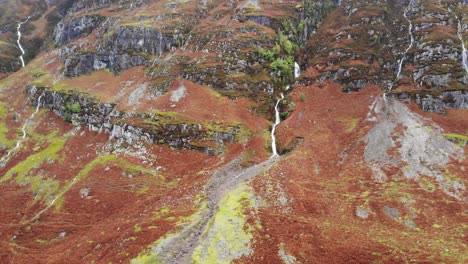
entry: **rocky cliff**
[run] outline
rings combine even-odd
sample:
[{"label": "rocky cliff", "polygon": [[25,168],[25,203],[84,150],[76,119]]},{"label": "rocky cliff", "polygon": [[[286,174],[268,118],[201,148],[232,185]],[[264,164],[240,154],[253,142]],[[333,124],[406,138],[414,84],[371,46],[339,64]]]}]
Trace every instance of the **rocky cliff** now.
[{"label": "rocky cliff", "polygon": [[238,126],[229,128],[218,128],[213,124],[200,124],[184,123],[180,121],[174,116],[166,115],[163,113],[136,113],[121,111],[118,110],[115,104],[107,104],[99,103],[89,95],[83,94],[73,91],[55,91],[46,87],[37,87],[33,86],[26,89],[31,104],[51,110],[66,121],[70,122],[76,125],[82,125],[87,126],[89,130],[93,131],[106,132],[113,138],[121,139],[128,144],[140,141],[144,141],[150,143],[155,143],[164,144],[177,149],[184,149],[200,150],[210,155],[216,155],[222,153],[225,142],[234,142],[240,129]]},{"label": "rocky cliff", "polygon": [[[468,125],[468,1],[453,0],[289,0],[195,1],[145,0],[28,0],[0,2],[0,30],[0,263],[413,263],[466,263],[466,228]],[[23,47],[25,67],[19,59]]]},{"label": "rocky cliff", "polygon": [[[453,104],[451,97],[456,94],[461,96],[456,101],[463,102],[467,83],[466,71],[462,60],[463,46],[460,40],[464,41],[467,25],[462,14],[467,10],[463,1],[451,1],[438,4],[430,1],[413,1],[376,1],[371,7],[364,1],[346,1],[330,18],[336,23],[330,23],[330,27],[318,32],[318,38],[312,41],[304,54],[304,59],[319,72],[311,78],[316,81],[323,81],[328,79],[342,83],[344,91],[354,91],[362,89],[368,84],[378,85],[390,91],[400,95],[409,85],[421,92],[411,91],[412,94],[418,94],[418,98],[433,98],[427,93],[434,93],[442,100],[449,104],[430,107],[425,104],[424,109],[430,111],[442,111],[447,108],[454,107],[467,108],[463,103]],[[304,78],[303,82],[310,83],[310,78]],[[317,40],[327,38],[327,42]],[[334,29],[334,34],[328,34]],[[422,104],[422,99],[416,101]]]}]

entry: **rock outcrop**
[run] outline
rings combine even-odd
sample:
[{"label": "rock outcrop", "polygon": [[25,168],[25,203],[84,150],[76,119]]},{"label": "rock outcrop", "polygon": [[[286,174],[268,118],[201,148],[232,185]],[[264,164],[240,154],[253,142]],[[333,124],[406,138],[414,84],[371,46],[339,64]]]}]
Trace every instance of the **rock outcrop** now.
[{"label": "rock outcrop", "polygon": [[54,38],[53,36],[54,42],[58,45],[63,45],[73,40],[83,36],[92,32],[98,25],[103,19],[103,17],[98,15],[88,15],[90,16],[85,16],[78,18],[76,18],[71,21],[62,21],[58,23],[54,30]]},{"label": "rock outcrop", "polygon": [[176,36],[172,33],[162,33],[158,30],[154,28],[137,27],[129,26],[120,26],[115,29],[115,33],[111,34],[104,45],[102,49],[110,49],[117,52],[140,52],[153,55],[155,54],[159,55],[173,47],[176,41]]},{"label": "rock outcrop", "polygon": [[[180,41],[181,34],[169,33],[161,33],[157,28],[151,28],[131,26],[113,26],[110,21],[104,25],[100,31],[107,31],[107,37],[98,42],[97,47],[95,51],[81,51],[81,47],[72,46],[62,48],[62,56],[65,66],[64,75],[67,77],[75,77],[87,74],[97,70],[106,69],[116,73],[132,67],[144,65],[152,55],[159,55],[177,45]],[[83,24],[83,32],[95,26],[95,20],[80,20]],[[56,30],[60,33],[56,36],[68,36],[68,39],[75,35],[62,30]],[[71,32],[78,34],[79,30]]]},{"label": "rock outcrop", "polygon": [[409,92],[397,93],[393,94],[394,97],[406,102],[413,101],[420,105],[421,105],[422,109],[429,112],[434,112],[442,114],[446,113],[447,109],[468,109],[468,91],[464,90],[450,91],[446,90],[441,92]]},{"label": "rock outcrop", "polygon": [[98,103],[94,98],[89,95],[73,91],[55,91],[46,87],[41,87],[31,86],[25,89],[30,101],[33,105],[38,105],[38,99],[41,95],[40,107],[49,109],[65,120],[76,125],[84,125],[93,131],[107,132],[113,138],[121,139],[130,144],[140,141],[163,144],[178,149],[188,149],[202,151],[209,155],[217,155],[223,151],[223,145],[228,142],[236,142],[240,126],[221,128],[208,124],[197,124],[178,121],[175,117],[168,115],[164,115],[164,112],[156,113],[140,113],[119,111],[116,104]]},{"label": "rock outcrop", "polygon": [[[462,64],[462,46],[459,38],[463,38],[468,30],[468,26],[463,18],[464,1],[435,2],[414,0],[408,1],[373,1],[372,6],[366,1],[346,1],[330,15],[317,35],[317,41],[311,40],[303,53],[305,64],[314,68],[317,72],[311,76],[305,75],[298,81],[306,85],[329,80],[342,84],[344,92],[358,91],[369,84],[377,85],[386,91],[398,93],[397,97],[407,98],[409,95],[401,95],[407,85],[415,86],[417,91],[411,91],[411,97],[419,103],[428,111],[443,112],[448,108],[465,108],[464,99],[464,92],[452,92],[468,85],[468,78]],[[436,91],[436,96],[429,95],[427,90]]]},{"label": "rock outcrop", "polygon": [[80,1],[75,1],[71,9],[72,12],[76,12],[85,9],[95,9],[107,7],[113,4],[117,4],[121,5],[128,4],[130,8],[131,7],[135,7],[140,6],[145,2],[147,1],[143,0],[96,0],[98,1],[92,0],[78,0]]},{"label": "rock outcrop", "polygon": [[77,54],[67,57],[64,61],[65,66],[64,71],[64,76],[69,77],[75,77],[83,75],[88,74],[95,71],[104,69],[108,69],[113,72],[119,72],[126,69],[136,66],[144,65],[147,61],[147,57],[140,55],[132,55],[124,53],[122,54],[117,54],[110,52],[102,53],[98,54],[89,52],[90,53]]}]

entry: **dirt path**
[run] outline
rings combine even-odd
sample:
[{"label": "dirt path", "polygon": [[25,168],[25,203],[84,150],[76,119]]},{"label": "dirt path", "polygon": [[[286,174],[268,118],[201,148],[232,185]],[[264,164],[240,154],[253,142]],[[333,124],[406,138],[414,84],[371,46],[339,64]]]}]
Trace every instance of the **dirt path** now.
[{"label": "dirt path", "polygon": [[164,263],[191,263],[192,254],[199,243],[202,235],[218,209],[218,205],[223,196],[240,184],[256,176],[270,168],[275,163],[280,159],[278,155],[261,163],[245,169],[240,165],[240,158],[229,163],[215,172],[213,176],[206,186],[205,193],[208,199],[208,206],[198,213],[196,220],[179,233],[169,237],[151,250],[157,255],[158,260]]}]

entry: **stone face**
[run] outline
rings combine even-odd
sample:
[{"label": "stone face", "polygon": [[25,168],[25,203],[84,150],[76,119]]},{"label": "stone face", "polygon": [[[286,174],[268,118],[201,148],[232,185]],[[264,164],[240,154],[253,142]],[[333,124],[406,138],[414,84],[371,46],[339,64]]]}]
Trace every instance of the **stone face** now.
[{"label": "stone face", "polygon": [[[368,118],[374,117],[375,124],[364,139],[365,144],[364,159],[373,168],[374,178],[376,182],[384,182],[395,175],[387,175],[384,170],[390,167],[401,168],[402,174],[405,178],[412,180],[418,180],[422,177],[427,176],[436,179],[440,186],[453,186],[449,188],[442,188],[446,194],[460,200],[463,199],[465,186],[456,181],[452,181],[446,174],[444,169],[451,160],[463,159],[464,155],[464,150],[460,147],[447,140],[443,135],[443,130],[434,123],[430,124],[428,120],[410,110],[403,104],[397,101],[384,101],[380,99],[374,104],[373,113]],[[432,106],[423,103],[423,107],[443,107],[441,106]],[[427,111],[432,109],[424,109]]]},{"label": "stone face", "polygon": [[394,94],[395,97],[406,102],[413,101],[420,105],[421,105],[422,109],[429,112],[434,112],[444,114],[447,109],[468,109],[468,92],[465,90],[458,91],[445,91],[438,93],[433,94],[427,93],[405,93],[407,92],[402,93]]},{"label": "stone face", "polygon": [[116,33],[110,36],[105,45],[105,49],[109,48],[114,51],[123,52],[127,51],[140,52],[151,54],[160,54],[170,49],[170,47],[174,45],[174,36],[171,34],[164,34],[155,29],[150,28],[134,27],[121,26],[116,29]]},{"label": "stone face", "polygon": [[246,16],[246,19],[254,22],[267,27],[270,27],[272,23],[272,19],[270,17],[264,16]]},{"label": "stone face", "polygon": [[73,55],[65,59],[64,63],[65,65],[64,75],[67,77],[75,77],[91,73],[92,72],[103,69],[108,69],[113,72],[119,72],[126,69],[136,66],[144,65],[147,60],[144,56],[138,55],[120,54],[106,53],[102,54],[90,53],[85,53],[83,54]]},{"label": "stone face", "polygon": [[[88,95],[80,93],[76,91],[54,91],[46,87],[39,87],[31,86],[26,89],[26,93],[33,105],[37,105],[38,98],[42,95],[41,100],[41,107],[49,109],[62,118],[77,125],[83,125],[88,126],[89,130],[107,132],[113,138],[121,139],[130,144],[140,141],[145,141],[149,143],[157,143],[164,144],[177,149],[189,149],[202,151],[210,155],[218,155],[225,142],[235,142],[239,127],[231,127],[223,131],[207,128],[200,124],[188,124],[156,114],[150,114],[118,111],[116,104],[100,103]],[[217,146],[214,150],[211,143],[215,143]],[[129,122],[128,119],[137,120],[137,122]]]},{"label": "stone face", "polygon": [[135,7],[140,6],[145,2],[147,1],[143,0],[92,0],[80,0],[74,2],[72,8],[70,9],[74,12],[76,12],[84,9],[97,8],[101,8],[115,4],[125,5],[126,4],[130,5],[130,7]]},{"label": "stone face", "polygon": [[[112,72],[119,72],[132,67],[144,65],[147,61],[147,57],[151,55],[160,55],[175,45],[176,38],[171,34],[164,34],[155,29],[136,27],[121,26],[116,28],[116,32],[112,34],[101,43],[95,52],[81,52],[79,47],[62,47],[62,56],[65,66],[64,75],[67,77],[75,77],[87,74],[102,69],[108,69]],[[64,36],[65,39],[73,37],[61,30],[62,34],[56,36]],[[106,30],[111,30],[110,26],[106,25]]]},{"label": "stone face", "polygon": [[[334,34],[319,30],[316,37],[323,41],[309,42],[304,57],[305,64],[315,67],[320,72],[311,82],[331,80],[342,84],[345,91],[357,91],[370,84],[386,87],[394,80],[394,72],[397,67],[399,53],[405,51],[407,28],[403,21],[401,1],[375,1],[372,6],[367,5],[367,1],[345,1],[333,13],[333,21],[327,19],[322,23],[335,24]],[[306,76],[300,81],[306,84],[310,83]],[[373,12],[366,12],[371,8]]]},{"label": "stone face", "polygon": [[103,17],[96,15],[91,15],[89,16],[84,16],[67,22],[63,21],[59,22],[55,28],[54,33],[54,38],[53,36],[54,42],[58,45],[62,45],[67,43],[72,40],[76,39],[87,34],[91,33],[93,29],[95,29],[98,25],[103,19]]},{"label": "stone face", "polygon": [[[333,14],[335,21],[324,21],[324,23],[333,24],[333,34],[329,31],[317,32],[319,41],[315,43],[311,41],[306,48],[307,57],[303,59],[319,72],[312,78],[305,76],[298,81],[306,85],[329,80],[342,84],[343,90],[348,92],[361,90],[368,84],[377,85],[386,90],[401,94],[398,88],[407,85],[415,86],[417,90],[411,92],[412,99],[416,101],[427,111],[443,113],[448,108],[464,108],[465,92],[450,92],[468,85],[468,79],[462,65],[462,47],[457,32],[461,30],[459,35],[464,36],[468,30],[465,20],[460,20],[462,25],[458,26],[457,9],[462,5],[463,1],[440,2],[436,4],[425,1],[373,1],[373,5],[368,5],[366,1],[345,1]],[[434,95],[428,95],[427,90],[436,91]],[[345,15],[349,19],[340,19]]]}]

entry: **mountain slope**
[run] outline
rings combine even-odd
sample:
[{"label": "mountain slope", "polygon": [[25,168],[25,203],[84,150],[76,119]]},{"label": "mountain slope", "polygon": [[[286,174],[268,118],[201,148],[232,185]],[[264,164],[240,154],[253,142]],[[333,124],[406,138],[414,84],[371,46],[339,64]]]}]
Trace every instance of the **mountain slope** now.
[{"label": "mountain slope", "polygon": [[[0,259],[2,263],[404,263],[466,263],[466,188],[468,115],[466,58],[468,23],[467,1],[398,0],[298,1],[175,1],[141,0],[57,1],[0,1],[1,14],[0,107]],[[16,25],[31,16],[21,29],[26,65],[21,67]],[[274,139],[280,156],[271,154]],[[277,115],[280,122],[271,136]]]}]

